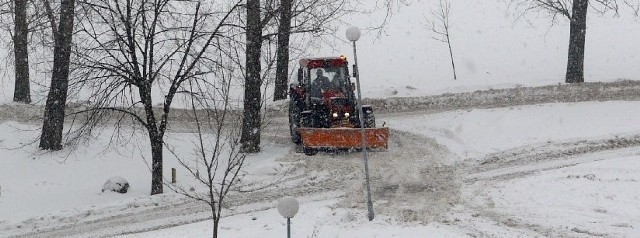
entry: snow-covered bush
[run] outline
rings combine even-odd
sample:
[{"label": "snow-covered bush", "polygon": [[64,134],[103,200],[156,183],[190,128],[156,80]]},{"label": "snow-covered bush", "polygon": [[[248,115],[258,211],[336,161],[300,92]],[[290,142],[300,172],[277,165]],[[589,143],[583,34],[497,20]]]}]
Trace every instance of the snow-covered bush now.
[{"label": "snow-covered bush", "polygon": [[125,193],[128,191],[129,185],[128,181],[122,177],[116,176],[107,180],[104,184],[101,192],[110,191],[121,193]]}]

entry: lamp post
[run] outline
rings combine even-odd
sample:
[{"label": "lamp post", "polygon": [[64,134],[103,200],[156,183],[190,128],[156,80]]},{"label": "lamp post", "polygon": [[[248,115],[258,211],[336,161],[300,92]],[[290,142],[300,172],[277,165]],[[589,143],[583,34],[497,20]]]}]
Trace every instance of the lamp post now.
[{"label": "lamp post", "polygon": [[280,214],[281,215],[285,218],[287,218],[287,238],[291,238],[290,219],[294,217],[298,211],[299,207],[299,205],[296,199],[290,196],[286,196],[278,200],[278,210]]},{"label": "lamp post", "polygon": [[359,27],[351,26],[346,31],[346,36],[348,40],[352,42],[354,58],[354,73],[356,78],[356,82],[358,98],[358,108],[361,133],[362,140],[361,141],[365,171],[366,188],[367,196],[367,200],[368,218],[371,222],[374,218],[374,214],[369,179],[368,158],[368,154],[366,136],[364,123],[362,103],[361,94],[361,90],[359,77],[359,73],[357,59],[356,42],[360,37],[361,33]]}]

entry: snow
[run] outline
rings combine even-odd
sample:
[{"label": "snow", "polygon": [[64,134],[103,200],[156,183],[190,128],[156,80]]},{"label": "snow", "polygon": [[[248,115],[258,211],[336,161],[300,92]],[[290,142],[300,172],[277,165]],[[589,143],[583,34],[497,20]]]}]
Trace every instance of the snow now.
[{"label": "snow", "polygon": [[[86,147],[79,147],[75,152],[68,149],[57,152],[44,152],[37,149],[37,143],[33,141],[38,135],[37,126],[11,122],[0,123],[0,147],[3,155],[0,161],[0,182],[4,193],[0,200],[0,224],[4,221],[18,221],[37,216],[65,214],[74,214],[79,210],[90,209],[99,209],[105,206],[114,206],[149,199],[151,179],[149,167],[150,161],[150,147],[144,137],[135,137],[128,141],[109,146],[111,136],[105,133]],[[268,175],[277,164],[274,159],[287,152],[285,149],[266,146],[261,154],[264,158],[249,155],[247,169],[251,170],[256,177]],[[177,168],[177,179],[180,186],[189,187],[197,184],[179,164],[165,148],[164,169],[164,178],[171,178],[171,168]],[[101,189],[106,180],[117,175],[127,179],[130,185],[129,191],[125,194],[111,193],[102,193]],[[194,135],[180,133],[168,135],[168,143],[176,146],[178,153],[189,154],[193,152],[192,144],[189,139],[193,139]],[[112,128],[107,128],[104,133],[111,132]],[[267,177],[264,182],[271,181]],[[270,171],[264,167],[269,166]],[[165,191],[170,190],[165,186]]]},{"label": "snow", "polygon": [[[219,237],[283,237],[286,233],[286,220],[278,212],[277,199],[293,195],[300,203],[298,212],[292,219],[293,237],[496,237],[637,237],[640,232],[640,144],[631,142],[618,147],[568,153],[573,147],[640,136],[640,102],[633,101],[576,102],[447,111],[439,113],[411,112],[377,115],[378,124],[386,123],[392,130],[391,145],[388,151],[370,153],[376,218],[368,222],[363,203],[358,153],[321,153],[313,157],[301,156],[289,140],[286,118],[275,118],[264,132],[261,153],[247,156],[242,181],[255,187],[270,185],[273,189],[244,195],[232,194],[235,204],[224,210]],[[0,119],[0,237],[37,234],[77,224],[85,225],[57,236],[67,237],[118,236],[123,237],[208,237],[212,231],[207,207],[165,188],[165,194],[150,196],[150,150],[147,137],[140,131],[122,127],[123,137],[111,137],[115,129],[108,125],[93,141],[56,152],[45,152],[37,148],[38,122],[23,121],[7,116]],[[363,96],[377,98],[402,97],[473,91],[483,89],[562,84],[566,60],[568,23],[561,19],[552,27],[545,15],[527,15],[516,21],[517,12],[508,11],[503,1],[452,1],[452,45],[459,68],[457,81],[452,79],[446,46],[430,40],[430,33],[419,19],[432,2],[422,1],[401,9],[390,21],[381,38],[374,40],[376,31],[364,31],[358,43],[360,71],[363,81]],[[624,14],[619,18],[590,16],[587,37],[585,76],[587,81],[613,81],[623,78],[638,79],[640,75],[637,59],[640,52],[636,42],[640,32],[635,19]],[[177,168],[178,186],[199,191],[203,189],[166,149],[163,176],[170,179],[170,168]],[[167,142],[179,156],[193,155],[193,134],[177,131],[167,133]],[[331,48],[318,48],[318,55],[338,55],[352,51],[341,30],[331,39]],[[0,103],[20,109],[20,104],[11,103],[13,86],[10,69],[2,68]],[[126,179],[131,186],[126,194],[100,192],[104,182],[115,175]],[[43,104],[46,84],[34,86],[36,104]],[[326,187],[321,183],[333,178],[346,182]],[[353,16],[346,21],[356,23],[369,21],[362,16]],[[114,220],[110,227],[90,227]],[[342,170],[326,170],[325,163]],[[125,230],[112,233],[106,229],[120,228]],[[116,219],[133,217],[129,222]],[[377,13],[365,17],[375,19]],[[347,170],[353,173],[335,174]]]},{"label": "snow", "polygon": [[[299,214],[291,220],[291,237],[356,237],[360,238],[379,237],[420,237],[428,234],[437,237],[463,237],[465,233],[454,228],[438,225],[417,226],[409,224],[404,224],[388,217],[379,217],[372,222],[367,221],[365,213],[333,208],[335,200],[303,203]],[[286,237],[286,219],[281,217],[278,212],[272,209],[251,214],[235,216],[228,219],[221,225],[219,237]],[[156,237],[160,238],[179,237],[206,237],[211,235],[211,229],[207,222],[203,222],[170,229],[142,234],[136,234],[121,237],[131,238]]]},{"label": "snow", "polygon": [[[3,191],[0,200],[0,228],[9,224],[29,224],[38,219],[81,215],[92,216],[107,216],[114,208],[136,206],[144,207],[152,203],[172,203],[177,197],[171,193],[157,197],[149,197],[149,174],[143,159],[137,153],[147,154],[144,144],[140,144],[140,151],[125,153],[132,148],[104,149],[109,137],[100,137],[97,142],[76,152],[65,151],[52,153],[40,153],[34,144],[27,144],[35,135],[34,126],[13,122],[6,122],[0,125],[3,158],[0,162],[0,179]],[[530,175],[487,184],[489,180],[470,184],[462,189],[464,204],[472,208],[491,207],[494,212],[510,218],[514,224],[534,224],[542,229],[558,229],[566,227],[575,234],[605,234],[617,237],[633,236],[640,225],[640,189],[636,186],[640,178],[640,155],[635,147],[577,156],[575,165],[552,164],[570,162],[554,161],[519,168],[534,171]],[[433,138],[461,156],[459,161],[447,161],[459,164],[467,156],[480,156],[497,151],[558,141],[586,140],[594,138],[611,138],[618,135],[637,134],[640,129],[633,120],[638,114],[639,102],[613,101],[606,102],[562,103],[464,111],[457,111],[426,115],[413,115],[393,114],[384,119],[391,128],[425,135]],[[448,218],[433,222],[405,221],[384,213],[378,214],[373,222],[366,221],[366,209],[346,208],[339,204],[343,195],[299,197],[300,209],[292,220],[294,236],[341,237],[413,237],[428,233],[438,237],[467,237],[469,225],[456,225],[475,218],[469,208],[454,208]],[[278,214],[277,201],[273,200],[254,205],[248,204],[247,212],[222,218],[220,233],[221,237],[278,237],[286,233],[286,220]],[[290,156],[291,147],[272,144],[248,159],[247,179],[265,179]],[[202,237],[211,233],[210,220],[191,224],[130,235],[123,237]],[[105,179],[114,175],[115,170],[132,184],[128,194],[100,193],[100,185]],[[504,232],[503,237],[522,233],[484,226],[487,221],[475,221],[476,230],[486,229],[490,232]],[[174,143],[183,142],[183,147],[175,147],[185,153],[188,134],[172,133],[169,137]],[[488,177],[509,174],[508,172],[490,171]],[[174,167],[175,160],[166,159],[165,168]],[[181,175],[179,179],[187,186],[193,182]],[[327,176],[318,173],[314,177]]]},{"label": "snow", "polygon": [[640,171],[636,169],[640,164],[640,155],[635,148],[632,153],[624,155],[596,155],[606,161],[596,161],[556,170],[541,172],[525,178],[515,179],[493,187],[489,191],[489,195],[495,203],[496,210],[533,224],[542,224],[549,227],[568,226],[577,230],[614,237],[632,237],[637,236],[638,232],[635,228],[640,226],[640,205],[640,191],[635,188],[640,180]]},{"label": "snow", "polygon": [[435,138],[449,149],[463,157],[470,158],[486,156],[491,153],[526,145],[535,145],[604,137],[608,138],[631,133],[636,134],[640,132],[640,126],[637,122],[637,115],[640,115],[640,102],[630,101],[612,101],[605,102],[563,103],[535,105],[493,109],[478,109],[448,112],[429,115],[413,115],[389,118],[381,117],[380,120],[386,122],[389,127],[412,132]]}]

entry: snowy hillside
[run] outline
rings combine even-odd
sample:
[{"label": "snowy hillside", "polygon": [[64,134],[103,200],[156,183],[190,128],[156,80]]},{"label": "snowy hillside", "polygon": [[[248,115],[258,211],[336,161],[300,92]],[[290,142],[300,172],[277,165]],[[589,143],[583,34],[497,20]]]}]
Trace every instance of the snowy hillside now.
[{"label": "snowy hillside", "polygon": [[[563,83],[567,60],[569,27],[568,20],[560,18],[553,25],[546,13],[532,13],[521,16],[522,12],[509,8],[508,1],[451,0],[451,32],[453,52],[458,68],[458,80],[453,80],[447,46],[443,43],[432,39],[433,33],[426,27],[426,17],[430,16],[429,9],[436,8],[438,1],[414,1],[409,7],[401,7],[399,12],[391,18],[381,38],[377,38],[378,31],[366,32],[358,43],[358,55],[363,81],[363,93],[371,97],[418,96],[455,92],[461,92],[522,86],[536,86]],[[600,16],[590,12],[587,30],[585,60],[585,82],[603,81],[608,82],[620,79],[639,79],[640,71],[636,64],[640,50],[636,43],[640,35],[640,24],[629,9],[621,7],[621,13],[618,18],[610,14]],[[344,38],[345,27],[338,34],[334,44],[330,49],[323,47],[320,55],[352,54],[351,48]],[[354,16],[351,20],[355,26],[360,22],[375,22],[383,13],[378,15]]]}]

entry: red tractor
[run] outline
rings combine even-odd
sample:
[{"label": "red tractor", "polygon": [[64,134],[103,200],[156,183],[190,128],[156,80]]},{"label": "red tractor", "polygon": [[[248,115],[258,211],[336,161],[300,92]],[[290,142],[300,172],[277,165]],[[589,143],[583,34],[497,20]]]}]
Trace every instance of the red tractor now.
[{"label": "red tractor", "polygon": [[[293,82],[290,87],[289,122],[292,141],[297,144],[302,144],[304,153],[308,155],[315,155],[319,149],[362,149],[362,134],[360,128],[361,124],[357,108],[357,101],[354,93],[355,84],[351,82],[346,57],[313,58],[300,60],[297,81]],[[365,128],[366,148],[387,148],[389,128],[375,128],[375,117],[371,106],[363,105],[363,124]]]}]

